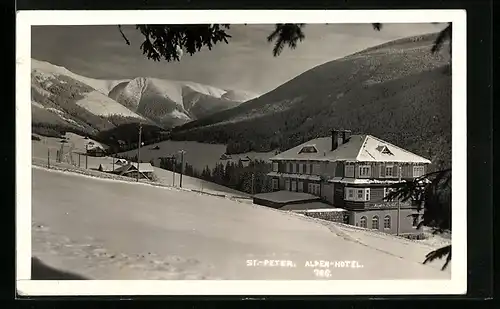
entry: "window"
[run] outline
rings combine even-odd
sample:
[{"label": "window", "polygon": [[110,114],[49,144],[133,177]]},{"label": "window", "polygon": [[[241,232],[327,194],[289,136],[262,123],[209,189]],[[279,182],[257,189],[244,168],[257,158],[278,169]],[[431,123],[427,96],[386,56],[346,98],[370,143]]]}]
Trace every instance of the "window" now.
[{"label": "window", "polygon": [[354,166],[352,165],[346,165],[345,168],[345,177],[348,177],[353,178],[354,176]]},{"label": "window", "polygon": [[279,180],[277,179],[273,179],[272,182],[273,190],[279,190]]},{"label": "window", "polygon": [[415,178],[420,177],[424,175],[424,166],[414,166],[413,169],[413,177]]},{"label": "window", "polygon": [[319,164],[314,164],[313,168],[313,172],[312,173],[316,175],[317,174],[319,174],[320,166]]},{"label": "window", "polygon": [[298,163],[298,168],[297,173],[301,174],[302,172],[303,174],[303,165],[301,162],[299,165]]},{"label": "window", "polygon": [[299,152],[299,154],[304,153],[317,153],[317,150],[314,145],[313,147],[312,145],[310,146],[304,146]]},{"label": "window", "polygon": [[309,174],[313,174],[313,164],[309,164],[309,166],[310,170],[308,171],[310,171]]},{"label": "window", "polygon": [[291,171],[291,164],[290,163],[286,163],[285,167],[286,165],[285,171],[286,173],[290,173]]},{"label": "window", "polygon": [[309,184],[308,187],[309,190],[307,191],[311,194],[320,196],[318,195],[320,195],[320,185],[318,184]]},{"label": "window", "polygon": [[290,179],[286,179],[285,182],[285,190],[290,190]]},{"label": "window", "polygon": [[393,177],[394,175],[393,170],[394,172],[394,170],[393,166],[386,166],[385,169],[385,177]]},{"label": "window", "polygon": [[359,169],[359,176],[362,177],[370,177],[371,175],[371,166],[360,166]]},{"label": "window", "polygon": [[372,219],[372,229],[377,229],[378,231],[379,227],[379,220],[378,216],[374,216]]},{"label": "window", "polygon": [[277,162],[273,162],[273,170],[274,172],[278,172],[279,170],[278,171],[279,165]]},{"label": "window", "polygon": [[310,165],[309,164],[305,164],[305,171],[306,169],[305,174],[310,174]]},{"label": "window", "polygon": [[306,166],[306,164],[302,164],[302,174],[307,174],[306,169],[307,164]]},{"label": "window", "polygon": [[359,200],[363,200],[364,194],[364,190],[362,189],[357,189],[357,199]]},{"label": "window", "polygon": [[295,165],[295,173],[300,173],[299,165],[297,162]]},{"label": "window", "polygon": [[360,218],[360,226],[364,228],[368,227],[367,226],[367,218],[364,216]]},{"label": "window", "polygon": [[391,217],[388,215],[387,214],[384,218],[384,229],[390,229],[391,227]]},{"label": "window", "polygon": [[361,189],[355,188],[348,188],[346,187],[344,191],[345,195],[345,200],[352,201],[369,201],[370,199],[370,189],[368,188]]}]

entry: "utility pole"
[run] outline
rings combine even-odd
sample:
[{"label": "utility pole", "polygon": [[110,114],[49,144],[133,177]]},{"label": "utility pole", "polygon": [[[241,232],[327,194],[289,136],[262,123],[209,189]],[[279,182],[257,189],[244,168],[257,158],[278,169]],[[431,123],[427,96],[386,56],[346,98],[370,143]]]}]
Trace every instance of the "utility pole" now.
[{"label": "utility pole", "polygon": [[173,178],[173,187],[175,187],[175,181],[176,165],[176,160],[175,155],[172,155],[171,159],[173,166],[172,164]]},{"label": "utility pole", "polygon": [[47,160],[48,166],[49,170],[50,168],[50,148],[48,148],[48,154],[47,158],[48,162]]},{"label": "utility pole", "polygon": [[86,147],[85,162],[85,169],[88,169],[88,144],[86,144],[86,145],[85,149]]},{"label": "utility pole", "polygon": [[137,158],[137,173],[136,178],[137,176],[137,183],[139,180],[139,176],[140,170],[139,166],[140,162],[140,152],[141,144],[142,126],[142,122],[140,122],[139,125],[138,147]]},{"label": "utility pole", "polygon": [[182,182],[184,170],[184,155],[185,151],[183,150],[180,151],[181,155],[181,162],[180,179],[180,186],[182,189]]},{"label": "utility pole", "polygon": [[254,172],[252,172],[251,179],[251,194],[254,195],[254,186],[255,188],[254,183],[254,179],[255,175],[254,177]]},{"label": "utility pole", "polygon": [[[400,232],[400,199],[398,196],[397,203],[397,236],[399,236]],[[399,183],[401,183],[402,179],[402,170],[401,165],[400,163],[398,167],[399,171]]]}]

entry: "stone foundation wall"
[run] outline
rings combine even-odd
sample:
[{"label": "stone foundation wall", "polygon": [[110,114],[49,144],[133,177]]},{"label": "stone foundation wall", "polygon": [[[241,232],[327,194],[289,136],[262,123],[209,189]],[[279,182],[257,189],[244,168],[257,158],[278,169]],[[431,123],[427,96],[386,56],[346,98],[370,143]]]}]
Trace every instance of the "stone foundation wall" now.
[{"label": "stone foundation wall", "polygon": [[344,214],[347,212],[341,211],[335,211],[333,212],[299,212],[309,217],[326,220],[334,222],[338,222],[343,223],[344,221]]}]

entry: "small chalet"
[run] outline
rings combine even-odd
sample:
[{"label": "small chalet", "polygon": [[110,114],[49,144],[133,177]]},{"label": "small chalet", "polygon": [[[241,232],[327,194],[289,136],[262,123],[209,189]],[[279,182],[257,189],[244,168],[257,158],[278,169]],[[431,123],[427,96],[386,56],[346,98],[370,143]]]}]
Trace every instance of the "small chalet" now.
[{"label": "small chalet", "polygon": [[87,145],[86,150],[86,154],[90,156],[101,157],[105,156],[106,154],[106,150],[100,145],[92,143],[94,142],[89,142]]},{"label": "small chalet", "polygon": [[117,159],[115,162],[116,165],[124,165],[128,163],[128,161],[124,159]]},{"label": "small chalet", "polygon": [[228,160],[232,158],[230,155],[224,153],[224,155],[223,153],[220,157],[220,160]]},{"label": "small chalet", "polygon": [[131,177],[137,177],[137,173],[139,173],[139,178],[143,178],[151,180],[154,172],[153,166],[149,163],[139,163],[139,168],[137,163],[135,162],[129,162],[116,168],[113,172],[114,174]]},{"label": "small chalet", "polygon": [[[411,180],[425,174],[431,161],[371,135],[353,135],[347,130],[333,130],[331,136],[317,138],[285,151],[271,158],[273,168],[272,172],[268,174],[272,179],[273,190],[278,192],[303,193],[318,197],[321,201],[334,207],[345,209],[348,213],[348,222],[353,225],[380,230],[390,233],[396,233],[399,208],[399,233],[408,233],[416,231],[417,220],[418,216],[415,205],[411,202],[393,201],[387,202],[384,198],[389,192],[392,184],[405,180]],[[258,199],[256,203],[263,204]]]}]

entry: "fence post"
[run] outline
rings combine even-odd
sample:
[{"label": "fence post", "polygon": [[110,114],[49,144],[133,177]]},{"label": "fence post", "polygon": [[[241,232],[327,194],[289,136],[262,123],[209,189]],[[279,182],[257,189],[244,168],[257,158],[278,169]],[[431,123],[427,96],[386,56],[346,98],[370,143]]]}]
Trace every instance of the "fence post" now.
[{"label": "fence post", "polygon": [[88,154],[86,154],[85,157],[85,169],[88,169]]},{"label": "fence post", "polygon": [[50,148],[48,148],[48,154],[47,159],[48,161],[47,160],[48,166],[49,169],[50,167]]},{"label": "fence post", "polygon": [[82,154],[78,153],[78,167],[81,167],[81,155]]}]

